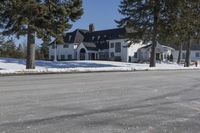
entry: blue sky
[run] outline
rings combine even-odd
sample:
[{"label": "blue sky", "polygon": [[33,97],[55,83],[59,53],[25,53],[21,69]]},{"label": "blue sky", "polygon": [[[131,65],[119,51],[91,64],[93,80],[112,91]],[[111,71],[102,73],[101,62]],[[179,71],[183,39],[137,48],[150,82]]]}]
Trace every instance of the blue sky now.
[{"label": "blue sky", "polygon": [[[88,25],[92,22],[95,26],[95,30],[101,30],[115,28],[117,27],[117,25],[114,21],[114,20],[118,20],[122,17],[121,16],[118,11],[119,3],[120,5],[120,0],[83,0],[83,4],[84,12],[83,16],[79,20],[74,23],[73,24],[72,29],[68,30],[71,31],[72,31],[78,28],[84,29],[88,29]],[[16,40],[18,44],[19,43],[24,43],[26,42],[26,38],[21,38],[18,40]],[[42,41],[38,40],[37,39],[36,44],[40,44],[41,42]]]},{"label": "blue sky", "polygon": [[84,13],[80,20],[79,20],[73,24],[73,26],[71,30],[78,28],[88,29],[88,25],[91,23],[94,23],[96,28],[96,30],[100,30],[114,28],[117,26],[115,22],[113,21],[117,19],[117,20],[121,17],[118,11],[118,7],[120,3],[120,0],[83,0]]}]

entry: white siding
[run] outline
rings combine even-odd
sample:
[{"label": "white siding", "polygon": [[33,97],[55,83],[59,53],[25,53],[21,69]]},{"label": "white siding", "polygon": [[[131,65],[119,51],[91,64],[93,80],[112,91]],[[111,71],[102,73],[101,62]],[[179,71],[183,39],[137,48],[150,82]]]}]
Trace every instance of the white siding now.
[{"label": "white siding", "polygon": [[[115,58],[116,57],[120,57],[123,63],[124,62],[128,62],[128,54],[127,41],[126,43],[125,39],[117,39],[115,40],[110,40],[109,43],[109,57],[111,60],[111,53],[114,53]],[[116,52],[115,49],[115,44],[117,43],[120,42],[121,44],[121,52]],[[114,48],[111,48],[111,43],[114,43]]]},{"label": "white siding", "polygon": [[[65,45],[61,44],[63,45],[57,45],[56,52],[58,59],[59,60],[61,60],[61,56],[64,55],[65,56],[65,60],[68,60],[68,55],[71,55],[73,60],[74,58],[75,60],[75,50],[74,49],[75,45],[73,44],[68,44],[68,48],[64,48],[63,46]],[[52,46],[50,46],[49,49],[49,59],[51,59],[51,56],[54,56],[54,50],[56,49],[52,49]]]},{"label": "white siding", "polygon": [[[134,43],[136,44],[132,44],[128,49],[128,55],[131,59],[131,62],[135,62],[138,61],[138,55],[139,57],[137,50],[138,52],[138,49],[144,46],[142,43]],[[137,57],[135,59],[134,56],[136,53]]]}]

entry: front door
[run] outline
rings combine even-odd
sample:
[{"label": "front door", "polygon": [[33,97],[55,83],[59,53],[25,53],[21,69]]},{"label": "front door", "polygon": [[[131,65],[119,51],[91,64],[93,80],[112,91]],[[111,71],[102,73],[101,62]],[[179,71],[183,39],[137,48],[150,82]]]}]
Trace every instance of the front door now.
[{"label": "front door", "polygon": [[95,60],[95,53],[92,53],[91,56],[91,60]]},{"label": "front door", "polygon": [[80,51],[80,60],[85,60],[86,57],[84,56],[86,56],[86,52],[84,48],[83,47]]}]

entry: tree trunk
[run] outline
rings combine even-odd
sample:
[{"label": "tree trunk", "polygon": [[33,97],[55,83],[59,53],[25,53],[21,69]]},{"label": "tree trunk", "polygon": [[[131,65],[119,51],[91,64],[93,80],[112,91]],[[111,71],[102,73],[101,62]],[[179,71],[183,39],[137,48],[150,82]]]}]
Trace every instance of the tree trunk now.
[{"label": "tree trunk", "polygon": [[160,0],[155,0],[153,12],[154,12],[154,19],[153,32],[152,43],[151,52],[150,63],[150,67],[155,67],[156,65],[156,50],[157,40],[158,30],[158,26],[160,14]]},{"label": "tree trunk", "polygon": [[177,64],[180,64],[182,57],[181,58],[182,54],[182,44],[179,44],[179,52],[178,57]]},{"label": "tree trunk", "polygon": [[189,67],[190,65],[190,61],[191,47],[191,38],[189,38],[189,40],[187,44],[186,56],[185,61],[185,67]]},{"label": "tree trunk", "polygon": [[32,31],[34,30],[31,30],[30,26],[28,26],[28,30],[27,41],[27,56],[26,65],[26,69],[35,69],[35,32]]}]

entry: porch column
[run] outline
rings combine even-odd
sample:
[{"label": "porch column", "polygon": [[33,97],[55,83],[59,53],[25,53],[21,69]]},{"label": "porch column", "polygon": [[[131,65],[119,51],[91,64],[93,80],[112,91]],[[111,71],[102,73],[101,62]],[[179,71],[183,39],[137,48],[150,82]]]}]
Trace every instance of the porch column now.
[{"label": "porch column", "polygon": [[89,56],[87,51],[85,54],[85,60],[89,60]]},{"label": "porch column", "polygon": [[165,61],[165,53],[163,53],[163,59],[161,60]]}]

